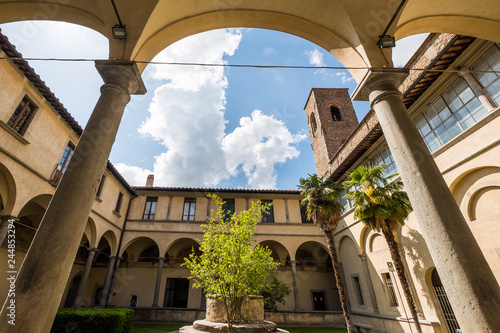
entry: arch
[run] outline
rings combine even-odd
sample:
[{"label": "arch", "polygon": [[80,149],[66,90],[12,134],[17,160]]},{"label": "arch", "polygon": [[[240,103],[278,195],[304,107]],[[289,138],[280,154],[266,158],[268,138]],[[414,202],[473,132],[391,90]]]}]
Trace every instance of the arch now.
[{"label": "arch", "polygon": [[[355,244],[356,244],[355,240],[351,238],[351,237],[347,235],[343,235],[340,239],[337,246],[338,250],[337,249],[338,254],[339,262],[342,262],[341,257],[342,259],[343,246],[345,243],[346,242],[351,241]],[[356,253],[357,255],[361,254],[360,249],[357,245],[356,248],[357,248]]]},{"label": "arch", "polygon": [[394,34],[397,39],[420,33],[429,32],[438,32],[458,34],[489,40],[500,42],[500,24],[498,7],[494,5],[494,1],[488,1],[479,6],[473,1],[461,1],[445,0],[437,2],[432,0],[424,0],[416,2],[408,2],[401,14],[396,26]]},{"label": "arch", "polygon": [[328,266],[329,262],[331,266],[331,259],[327,248],[322,244],[318,242],[314,241],[309,241],[301,244],[297,249],[295,253],[295,258],[297,269],[301,268],[306,269],[316,268],[319,266]]},{"label": "arch", "polygon": [[127,257],[129,261],[136,261],[141,252],[147,248],[155,245],[159,248],[157,242],[151,238],[144,236],[140,236],[132,239],[127,242],[125,246],[121,249],[119,255],[123,257],[125,252],[127,252]]},{"label": "arch", "polygon": [[314,138],[315,136],[316,138],[316,132],[318,127],[317,124],[316,116],[314,112],[309,116],[309,123],[311,128],[311,132]]},{"label": "arch", "polygon": [[334,105],[330,105],[329,107],[331,116],[333,121],[342,121],[342,117],[339,106]]},{"label": "arch", "polygon": [[12,175],[8,169],[4,165],[0,163],[0,215],[10,215],[14,207],[16,199],[16,186],[15,181]]},{"label": "arch", "polygon": [[365,225],[361,231],[360,234],[359,240],[360,248],[360,252],[361,254],[365,254],[367,251],[367,247],[370,253],[371,251],[368,242],[368,237],[372,229]]},{"label": "arch", "polygon": [[73,278],[70,283],[69,286],[64,307],[72,307],[74,303],[76,296],[77,291],[79,287],[81,281],[82,275],[81,273],[77,273]]},{"label": "arch", "polygon": [[6,23],[31,20],[36,21],[60,21],[80,25],[96,31],[109,38],[110,32],[102,18],[94,14],[100,12],[99,5],[93,1],[86,1],[91,8],[78,8],[72,1],[69,5],[67,1],[63,2],[59,1],[56,3],[36,3],[38,4],[23,2],[9,2],[0,4],[0,23]]},{"label": "arch", "polygon": [[90,247],[93,248],[93,247],[97,247],[98,243],[97,242],[97,235],[96,237],[97,232],[96,225],[94,221],[91,217],[89,217],[86,224],[84,232],[89,242]]},{"label": "arch", "polygon": [[164,256],[167,262],[174,264],[178,264],[184,262],[183,258],[191,253],[193,246],[198,255],[202,253],[198,251],[200,245],[196,239],[192,238],[180,238],[175,240],[168,246]]},{"label": "arch", "polygon": [[115,234],[112,230],[108,230],[102,235],[99,241],[99,245],[103,238],[104,239],[105,239],[109,245],[111,254],[115,254],[117,250],[117,239]]},{"label": "arch", "polygon": [[273,261],[280,262],[281,266],[289,264],[290,257],[290,253],[289,252],[284,245],[279,242],[272,240],[264,240],[259,243],[259,245],[266,247],[267,247],[272,251]]},{"label": "arch", "polygon": [[[165,22],[164,13],[170,11],[169,4],[160,3],[150,17],[131,55],[131,60],[149,61],[168,46],[186,37],[211,30],[226,28],[259,28],[273,30],[291,34],[305,39],[325,49],[344,65],[356,67],[375,66],[383,66],[388,64],[386,59],[377,47],[367,51],[364,47],[359,45],[359,40],[353,28],[349,18],[342,6],[331,3],[335,8],[330,19],[335,25],[325,22],[329,27],[315,21],[312,16],[308,18],[286,12],[285,8],[277,8],[271,11],[269,3],[261,8],[257,5],[252,8],[240,8],[216,9],[212,6],[201,8],[182,17],[175,21]],[[349,70],[359,83],[365,71],[356,70]],[[141,73],[147,64],[139,64]]]},{"label": "arch", "polygon": [[500,198],[500,191],[499,187],[500,181],[500,167],[492,166],[484,166],[471,169],[458,176],[451,184],[450,189],[464,216],[470,221],[476,220],[478,217],[482,218],[486,218],[490,216],[494,216],[498,214],[494,204],[490,206],[489,202],[494,202]]},{"label": "arch", "polygon": [[43,194],[34,197],[23,206],[18,215],[19,222],[16,226],[16,250],[26,253],[35,235],[35,233],[50,202],[52,195],[48,194]]}]

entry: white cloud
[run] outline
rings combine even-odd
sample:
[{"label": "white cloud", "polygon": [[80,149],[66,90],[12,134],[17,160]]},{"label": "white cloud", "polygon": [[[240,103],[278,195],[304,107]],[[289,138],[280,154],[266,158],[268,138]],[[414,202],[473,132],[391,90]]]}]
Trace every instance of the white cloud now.
[{"label": "white cloud", "polygon": [[323,60],[323,54],[317,49],[315,49],[311,51],[310,50],[306,50],[306,54],[308,55],[309,59],[309,63],[317,67],[324,67],[325,65],[324,61]]},{"label": "white cloud", "polygon": [[278,54],[277,53],[277,52],[274,48],[270,47],[265,47],[263,50],[263,54],[267,56],[274,55]]},{"label": "white cloud", "polygon": [[134,186],[145,186],[148,175],[153,173],[152,171],[135,166],[131,166],[121,163],[114,164],[114,165],[121,175],[126,179],[128,183]]},{"label": "white cloud", "polygon": [[[248,185],[254,188],[274,188],[276,183],[275,165],[298,156],[299,152],[294,145],[305,138],[305,135],[292,135],[282,122],[271,116],[263,115],[261,111],[254,111],[251,118],[245,117],[240,120],[240,126],[232,133],[225,135],[226,121],[224,117],[226,99],[225,93],[228,83],[223,67],[174,66],[158,65],[153,67],[152,78],[165,81],[156,88],[153,100],[149,108],[149,117],[140,125],[139,132],[143,135],[150,136],[165,147],[165,151],[155,157],[154,170],[156,186],[213,187],[222,181],[238,174],[240,166],[248,180]],[[224,56],[232,56],[241,42],[241,33],[237,30],[217,30],[189,37],[169,47],[156,57],[155,61],[179,62],[225,63]],[[119,170],[133,183],[140,179],[139,185],[144,183],[149,170],[119,164]]]},{"label": "white cloud", "polygon": [[240,126],[224,138],[222,142],[223,149],[226,154],[227,167],[232,176],[236,176],[240,164],[248,180],[248,185],[253,188],[275,188],[277,176],[274,168],[276,163],[284,163],[288,159],[299,157],[299,150],[293,145],[303,140],[307,137],[304,134],[292,135],[283,122],[271,116],[264,115],[260,110],[255,110],[250,117],[244,117],[240,119]]},{"label": "white cloud", "polygon": [[427,37],[430,34],[424,33],[426,34],[420,34],[411,36],[401,39],[396,42],[396,46],[393,50],[393,56],[392,54],[393,59],[394,67],[401,67],[405,66],[409,59],[413,56],[416,51]]}]

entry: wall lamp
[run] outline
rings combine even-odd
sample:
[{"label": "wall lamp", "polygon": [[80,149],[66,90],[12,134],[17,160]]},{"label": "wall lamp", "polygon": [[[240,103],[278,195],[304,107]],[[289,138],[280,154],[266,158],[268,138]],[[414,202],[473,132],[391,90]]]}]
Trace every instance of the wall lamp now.
[{"label": "wall lamp", "polygon": [[387,35],[387,32],[397,16],[403,7],[406,1],[407,0],[402,0],[399,6],[395,12],[387,26],[384,31],[379,37],[377,44],[380,48],[392,48],[396,46],[395,39],[393,36]]},{"label": "wall lamp", "polygon": [[387,35],[382,35],[380,36],[379,37],[379,41],[378,39],[377,45],[381,48],[391,48],[396,46],[395,38],[391,36]]},{"label": "wall lamp", "polygon": [[111,0],[115,13],[119,22],[119,23],[112,27],[112,34],[114,39],[125,40],[127,39],[127,34],[125,25],[123,25],[116,7],[114,0]]},{"label": "wall lamp", "polygon": [[118,24],[112,27],[112,34],[114,39],[124,40],[127,39],[127,34],[125,26],[120,24]]}]

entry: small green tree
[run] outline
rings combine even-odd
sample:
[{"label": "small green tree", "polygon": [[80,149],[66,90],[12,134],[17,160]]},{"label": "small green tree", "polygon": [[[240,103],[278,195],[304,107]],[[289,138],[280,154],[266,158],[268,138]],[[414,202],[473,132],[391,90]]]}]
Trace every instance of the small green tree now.
[{"label": "small green tree", "polygon": [[253,247],[256,225],[261,219],[262,212],[266,207],[261,206],[260,202],[252,204],[251,208],[229,217],[224,218],[223,203],[216,195],[209,195],[217,203],[217,212],[212,211],[208,224],[201,226],[204,232],[200,247],[202,254],[198,256],[194,251],[186,258],[184,264],[191,272],[191,278],[195,278],[194,287],[203,288],[207,294],[211,294],[224,301],[228,322],[228,331],[233,333],[233,324],[241,321],[241,302],[250,295],[259,295],[271,288],[273,281],[276,276],[278,263],[274,263],[270,250],[259,245]]},{"label": "small green tree", "polygon": [[269,290],[264,291],[262,295],[264,297],[264,301],[265,309],[272,311],[277,311],[277,303],[286,304],[286,298],[291,292],[290,288],[282,282],[275,276],[270,286]]}]

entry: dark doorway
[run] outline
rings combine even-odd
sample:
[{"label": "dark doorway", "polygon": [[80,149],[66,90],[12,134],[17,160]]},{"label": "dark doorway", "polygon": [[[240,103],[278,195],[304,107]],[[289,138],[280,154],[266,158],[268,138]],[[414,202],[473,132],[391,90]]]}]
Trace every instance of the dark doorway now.
[{"label": "dark doorway", "polygon": [[326,295],[325,291],[311,291],[311,293],[313,304],[313,309],[316,311],[326,311],[327,309],[326,299]]},{"label": "dark doorway", "polygon": [[70,285],[69,292],[68,290],[67,298],[65,303],[65,307],[72,307],[74,302],[79,285],[80,285],[81,278],[80,274],[73,279],[73,280]]},{"label": "dark doorway", "polygon": [[189,289],[189,280],[186,278],[168,278],[166,287],[164,303],[164,307],[175,308],[187,308]]}]

